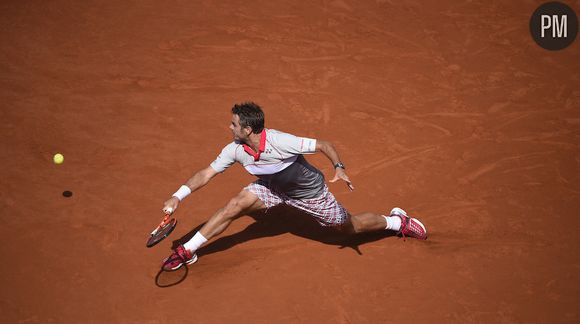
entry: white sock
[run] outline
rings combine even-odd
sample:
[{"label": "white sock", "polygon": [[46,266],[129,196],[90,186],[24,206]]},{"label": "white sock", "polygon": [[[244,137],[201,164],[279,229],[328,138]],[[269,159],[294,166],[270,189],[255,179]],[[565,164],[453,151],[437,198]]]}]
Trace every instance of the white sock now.
[{"label": "white sock", "polygon": [[199,231],[193,236],[194,237],[184,244],[184,248],[192,252],[193,253],[200,247],[205,243],[208,241]]},{"label": "white sock", "polygon": [[390,216],[388,217],[383,215],[387,223],[386,229],[388,230],[399,231],[401,227],[401,218],[397,216]]}]

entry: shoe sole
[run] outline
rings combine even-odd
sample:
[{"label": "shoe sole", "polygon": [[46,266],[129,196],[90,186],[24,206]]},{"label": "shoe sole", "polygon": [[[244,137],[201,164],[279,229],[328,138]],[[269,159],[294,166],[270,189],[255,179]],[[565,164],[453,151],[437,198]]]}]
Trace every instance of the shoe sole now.
[{"label": "shoe sole", "polygon": [[195,254],[192,259],[189,260],[184,263],[180,263],[179,265],[173,268],[167,268],[163,267],[163,270],[168,271],[173,271],[177,270],[183,266],[185,264],[189,265],[195,263],[198,259],[197,255]]},{"label": "shoe sole", "polygon": [[407,215],[406,211],[401,208],[397,207],[396,207],[392,209],[390,213],[390,216],[407,216]]}]

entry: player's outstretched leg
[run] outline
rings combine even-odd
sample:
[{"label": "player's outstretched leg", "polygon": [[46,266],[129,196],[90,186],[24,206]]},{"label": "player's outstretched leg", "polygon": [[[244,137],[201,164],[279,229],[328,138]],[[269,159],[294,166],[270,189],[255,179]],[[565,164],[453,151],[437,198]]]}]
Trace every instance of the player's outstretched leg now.
[{"label": "player's outstretched leg", "polygon": [[409,217],[403,209],[396,207],[391,210],[389,217],[387,216],[371,213],[364,213],[356,215],[352,215],[349,220],[345,225],[347,232],[354,233],[359,233],[368,232],[386,229],[396,231],[404,237],[412,237],[423,240],[427,239],[427,231],[425,227],[418,219]]},{"label": "player's outstretched leg", "polygon": [[183,245],[179,245],[168,258],[163,261],[163,269],[167,271],[177,270],[185,264],[191,264],[197,261],[197,256],[195,252],[199,247],[212,238],[220,234],[236,219],[243,215],[250,213],[267,208],[256,195],[247,190],[242,190],[239,194],[230,200],[224,207],[217,211],[191,239]]}]

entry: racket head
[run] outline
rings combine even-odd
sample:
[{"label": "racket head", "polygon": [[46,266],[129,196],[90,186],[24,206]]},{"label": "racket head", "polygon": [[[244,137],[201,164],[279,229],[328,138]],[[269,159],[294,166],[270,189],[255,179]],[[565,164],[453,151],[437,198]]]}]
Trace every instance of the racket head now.
[{"label": "racket head", "polygon": [[171,233],[174,229],[177,223],[177,219],[173,218],[168,221],[169,222],[157,229],[154,234],[151,234],[146,244],[147,247],[150,248],[162,241],[164,239],[171,234]]}]

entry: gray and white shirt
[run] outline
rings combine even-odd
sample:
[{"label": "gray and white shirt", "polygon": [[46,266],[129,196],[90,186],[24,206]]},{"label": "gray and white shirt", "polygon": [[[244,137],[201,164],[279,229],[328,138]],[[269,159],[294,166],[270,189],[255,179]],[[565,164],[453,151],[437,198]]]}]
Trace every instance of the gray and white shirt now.
[{"label": "gray and white shirt", "polygon": [[246,145],[235,141],[225,146],[221,153],[210,165],[217,172],[223,172],[235,162],[239,163],[251,174],[266,182],[271,189],[285,194],[291,198],[300,199],[318,198],[323,192],[325,182],[323,174],[317,169],[306,161],[302,154],[313,154],[316,150],[316,140],[297,136],[271,129],[264,129],[261,135],[259,152],[254,152]]}]

